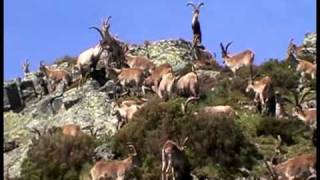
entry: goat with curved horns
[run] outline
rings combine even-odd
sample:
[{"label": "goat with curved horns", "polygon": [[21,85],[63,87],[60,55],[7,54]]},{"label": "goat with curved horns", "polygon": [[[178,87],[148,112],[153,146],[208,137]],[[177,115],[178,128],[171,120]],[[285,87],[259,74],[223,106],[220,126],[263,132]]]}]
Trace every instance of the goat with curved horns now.
[{"label": "goat with curved horns", "polygon": [[89,70],[96,67],[97,63],[101,56],[103,52],[103,51],[107,49],[106,41],[107,42],[111,41],[110,38],[112,38],[109,33],[109,26],[110,28],[109,20],[111,17],[110,15],[106,20],[102,22],[102,25],[101,30],[98,28],[93,26],[88,29],[94,29],[98,31],[101,36],[102,40],[100,40],[98,44],[94,47],[88,49],[84,51],[79,55],[75,66],[73,70],[73,73],[80,71],[81,75],[81,77],[79,85],[80,87],[81,82],[85,80],[87,78]]},{"label": "goat with curved horns", "polygon": [[91,168],[90,172],[92,180],[96,180],[105,179],[109,177],[116,177],[117,180],[124,180],[126,175],[133,167],[137,166],[137,161],[138,163],[137,157],[137,153],[135,148],[132,144],[127,146],[132,149],[133,153],[128,155],[130,156],[129,157],[123,160],[119,161],[110,161],[108,162],[101,160],[95,163],[95,165]]},{"label": "goat with curved horns", "polygon": [[186,169],[183,167],[187,164],[184,164],[185,161],[183,161],[183,152],[186,147],[185,144],[188,140],[190,138],[186,137],[181,145],[171,140],[167,140],[164,144],[161,152],[162,154],[162,168],[161,179],[163,180],[167,180],[170,174],[171,174],[172,178],[175,179],[176,179],[175,175],[177,171]]},{"label": "goat with curved horns", "polygon": [[316,108],[303,108],[302,105],[303,102],[307,100],[304,99],[311,93],[314,93],[314,91],[310,90],[302,94],[300,98],[297,96],[299,96],[297,92],[292,92],[292,93],[294,97],[294,102],[293,102],[288,99],[288,102],[294,105],[293,111],[292,115],[297,117],[304,122],[310,127],[312,128],[316,127],[316,123],[317,115]]},{"label": "goat with curved horns", "polygon": [[292,180],[297,178],[306,179],[308,180],[312,178],[316,177],[316,153],[314,152],[315,153],[311,153],[299,155],[292,158],[286,161],[276,165],[271,165],[271,163],[269,162],[265,162],[267,167],[273,178],[274,179],[285,179]]},{"label": "goat with curved horns", "polygon": [[192,26],[193,34],[193,40],[195,45],[197,41],[198,40],[201,45],[202,40],[202,36],[201,32],[200,23],[198,19],[200,11],[199,10],[201,9],[199,8],[205,4],[202,2],[198,5],[195,5],[195,4],[190,2],[186,4],[188,5],[186,6],[192,6],[194,11],[193,12]]},{"label": "goat with curved horns", "polygon": [[246,50],[241,52],[234,55],[230,55],[228,52],[228,48],[232,43],[233,42],[229,42],[226,46],[225,49],[222,43],[220,43],[220,45],[222,52],[222,58],[224,59],[223,63],[227,65],[226,66],[230,68],[236,78],[236,71],[239,69],[244,66],[249,66],[250,70],[250,76],[252,80],[252,78],[253,72],[252,67],[254,60],[255,53],[250,50]]}]

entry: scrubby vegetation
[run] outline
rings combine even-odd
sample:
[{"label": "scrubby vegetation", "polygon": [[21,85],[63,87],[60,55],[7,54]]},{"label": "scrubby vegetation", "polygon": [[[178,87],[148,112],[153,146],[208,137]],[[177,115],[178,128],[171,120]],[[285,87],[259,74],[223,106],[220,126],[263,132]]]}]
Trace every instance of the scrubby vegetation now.
[{"label": "scrubby vegetation", "polygon": [[90,162],[93,156],[93,151],[95,146],[94,139],[86,134],[75,137],[64,136],[60,130],[52,134],[47,133],[41,136],[38,140],[34,140],[33,144],[28,153],[28,158],[23,162],[21,175],[22,179],[78,179],[80,173],[86,162]]}]

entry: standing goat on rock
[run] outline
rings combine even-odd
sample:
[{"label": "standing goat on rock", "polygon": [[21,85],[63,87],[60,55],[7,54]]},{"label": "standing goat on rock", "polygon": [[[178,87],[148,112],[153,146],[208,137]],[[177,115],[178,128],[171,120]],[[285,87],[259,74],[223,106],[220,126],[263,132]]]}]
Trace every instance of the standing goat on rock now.
[{"label": "standing goat on rock", "polygon": [[259,80],[253,81],[250,78],[248,85],[246,89],[246,92],[250,92],[250,90],[253,90],[255,92],[255,96],[254,101],[260,103],[261,103],[262,111],[263,112],[267,112],[267,108],[271,108],[267,106],[269,105],[267,104],[272,104],[272,96],[274,99],[274,92],[271,78],[268,76],[266,76]]},{"label": "standing goat on rock", "polygon": [[124,53],[125,53],[126,63],[130,68],[138,68],[144,71],[145,72],[152,73],[155,68],[155,64],[149,59],[143,56],[133,56],[129,54],[129,49],[127,45],[125,45],[123,49]]},{"label": "standing goat on rock", "polygon": [[50,88],[51,89],[50,93],[52,93],[55,89],[57,84],[62,82],[63,84],[62,93],[65,91],[66,87],[70,85],[72,80],[71,77],[70,73],[65,70],[59,69],[52,69],[47,66],[44,65],[42,60],[40,63],[40,71],[45,74],[46,77],[49,82]]},{"label": "standing goat on rock", "polygon": [[91,168],[90,172],[92,180],[98,180],[110,178],[110,177],[117,180],[124,180],[126,175],[133,167],[137,166],[138,161],[137,157],[137,153],[135,148],[132,144],[127,146],[132,149],[133,153],[128,155],[130,156],[129,157],[123,160],[119,161],[108,161],[101,160],[95,163],[95,165]]},{"label": "standing goat on rock", "polygon": [[254,60],[254,56],[255,56],[254,52],[250,50],[246,50],[234,55],[232,55],[229,53],[228,52],[228,48],[231,44],[233,42],[229,42],[226,46],[225,49],[222,43],[220,43],[220,45],[222,52],[223,63],[226,64],[227,67],[230,68],[234,75],[235,78],[236,76],[236,71],[242,67],[245,66],[249,66],[250,70],[250,76],[252,80],[253,71],[252,68]]},{"label": "standing goat on rock", "polygon": [[[185,143],[187,142],[188,138],[189,137],[186,137],[181,145],[171,140],[167,140],[164,144],[161,152],[162,154],[162,172],[161,174],[162,180],[168,180],[168,179],[171,174],[172,179],[175,180],[176,178],[176,174],[178,173],[180,177],[179,179],[189,179],[191,175],[185,175],[190,173],[188,172],[184,172],[189,169],[188,168],[186,157],[184,157],[184,149],[186,148]],[[187,177],[182,177],[184,176],[189,176]]]},{"label": "standing goat on rock", "polygon": [[28,59],[26,59],[22,66],[23,71],[24,75],[25,78],[27,74],[30,73],[29,67],[30,65],[30,63]]},{"label": "standing goat on rock", "polygon": [[204,5],[204,4],[202,1],[199,5],[195,5],[194,3],[189,2],[188,4],[187,2],[187,6],[192,6],[194,11],[193,12],[192,26],[193,36],[193,44],[196,45],[201,44],[202,40],[202,36],[201,32],[200,23],[198,17],[199,19],[200,7]]},{"label": "standing goat on rock", "polygon": [[107,32],[110,26],[108,22],[111,17],[110,15],[107,20],[103,21],[102,24],[101,30],[96,27],[90,27],[90,29],[95,29],[100,33],[102,40],[94,47],[88,49],[84,51],[79,55],[75,66],[72,73],[77,73],[75,72],[80,71],[81,75],[81,77],[79,85],[85,80],[92,68],[95,69],[98,61],[99,60],[101,55],[106,48],[106,43],[109,39],[110,37],[104,32]]}]

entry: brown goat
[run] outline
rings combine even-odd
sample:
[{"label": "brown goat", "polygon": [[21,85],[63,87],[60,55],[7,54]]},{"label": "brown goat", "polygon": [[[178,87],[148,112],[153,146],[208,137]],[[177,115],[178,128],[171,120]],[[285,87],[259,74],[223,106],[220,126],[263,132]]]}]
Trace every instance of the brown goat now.
[{"label": "brown goat", "polygon": [[[293,180],[297,178],[302,179],[300,178],[307,179],[307,180],[313,177],[315,177],[316,173],[316,153],[311,153],[307,154],[303,154],[292,158],[288,160],[277,165],[271,165],[270,167],[271,162],[266,162],[266,164],[274,179],[278,179]],[[308,174],[308,177],[306,177],[306,174]]]},{"label": "brown goat", "polygon": [[183,167],[184,165],[182,160],[183,156],[182,155],[185,148],[185,143],[187,142],[188,138],[189,137],[186,137],[181,145],[180,145],[175,142],[171,140],[167,140],[164,144],[161,151],[162,155],[162,172],[161,174],[162,180],[167,180],[171,173],[172,178],[175,179],[175,175],[178,170],[182,170],[184,169]]},{"label": "brown goat", "polygon": [[[58,69],[51,69],[43,64],[43,61],[41,61],[40,64],[40,71],[44,73],[48,80],[51,80],[55,85],[61,82],[63,82],[63,93],[65,89],[65,88],[71,84],[72,79],[70,73],[64,70]],[[54,87],[55,89],[55,86]]]},{"label": "brown goat", "polygon": [[98,180],[110,178],[115,178],[118,180],[124,180],[126,175],[133,167],[137,166],[137,153],[135,147],[132,145],[128,145],[128,147],[132,148],[133,152],[133,154],[129,154],[129,157],[123,160],[107,161],[101,160],[95,163],[95,165],[91,168],[90,172],[92,180]]},{"label": "brown goat", "polygon": [[119,113],[118,122],[117,128],[119,129],[125,124],[123,123],[128,123],[133,117],[133,116],[140,108],[144,106],[146,101],[144,100],[124,100],[126,101],[118,102],[112,102],[111,105],[111,111],[112,115],[117,115],[115,114]]},{"label": "brown goat", "polygon": [[150,74],[155,68],[155,64],[149,59],[145,57],[141,56],[133,56],[129,54],[128,53],[128,47],[127,44],[124,48],[125,57],[127,61],[126,64],[131,68],[138,68],[144,71],[148,71]]},{"label": "brown goat", "polygon": [[75,137],[81,134],[83,132],[80,130],[80,126],[79,125],[71,124],[66,124],[62,126],[62,131],[65,136],[68,136]]},{"label": "brown goat", "polygon": [[253,67],[254,57],[255,55],[253,51],[249,50],[246,50],[234,55],[230,55],[228,52],[228,48],[231,44],[233,42],[231,42],[227,44],[225,48],[224,47],[222,43],[220,43],[220,45],[222,52],[222,58],[224,59],[223,63],[227,65],[226,66],[230,68],[236,78],[236,71],[242,67],[245,66],[249,66],[250,70],[250,76],[251,78],[253,74],[252,65]]},{"label": "brown goat", "polygon": [[296,58],[296,59],[298,63],[296,67],[296,71],[300,73],[302,77],[305,77],[306,74],[309,74],[313,80],[314,78],[315,80],[316,74],[316,64],[314,64],[308,61]]},{"label": "brown goat", "polygon": [[173,73],[168,73],[164,75],[161,80],[158,88],[156,94],[157,92],[157,95],[161,98],[163,98],[163,93],[166,92],[167,92],[168,96],[172,96],[171,95],[173,92],[174,87],[175,83],[176,79],[177,81],[177,77],[175,77]]},{"label": "brown goat", "polygon": [[189,72],[178,79],[175,85],[175,90],[176,88],[177,93],[183,96],[186,96],[191,97],[189,96],[195,97],[199,97],[199,82],[197,74],[194,72]]},{"label": "brown goat", "polygon": [[152,72],[150,76],[145,79],[144,84],[147,86],[152,87],[153,91],[156,92],[157,92],[158,86],[160,82],[164,75],[168,73],[172,73],[173,71],[172,67],[169,63],[165,63],[155,68],[153,72]]},{"label": "brown goat", "polygon": [[258,100],[261,104],[263,111],[266,110],[267,103],[272,95],[273,91],[272,85],[272,81],[270,77],[268,76],[265,77],[259,80],[254,81],[253,83],[251,79],[249,79],[248,85],[246,89],[246,92],[248,92],[251,90],[253,90],[255,92],[255,96],[254,100],[256,101]]},{"label": "brown goat", "polygon": [[143,70],[142,70],[138,68],[126,68],[120,69],[112,68],[110,72],[114,71],[117,75],[117,83],[121,83],[119,84],[124,88],[126,88],[130,86],[133,87],[141,88],[141,89],[144,95],[145,93],[145,87],[143,84],[144,79],[144,75]]},{"label": "brown goat", "polygon": [[316,127],[316,126],[317,112],[316,108],[300,109],[302,108],[296,107],[295,107],[292,115],[297,117],[304,122],[309,126],[312,127]]}]

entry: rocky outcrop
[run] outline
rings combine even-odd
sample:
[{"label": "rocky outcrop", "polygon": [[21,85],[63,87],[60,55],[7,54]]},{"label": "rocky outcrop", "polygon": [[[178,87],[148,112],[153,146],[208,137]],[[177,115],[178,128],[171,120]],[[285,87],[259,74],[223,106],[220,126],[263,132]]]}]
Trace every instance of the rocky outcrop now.
[{"label": "rocky outcrop", "polygon": [[[116,131],[116,125],[117,121],[116,117],[110,114],[110,101],[108,93],[98,91],[99,85],[93,81],[88,81],[84,86],[79,89],[74,88],[67,91],[60,97],[46,96],[39,101],[29,104],[20,113],[8,112],[4,114],[4,125],[5,135],[9,141],[15,139],[19,140],[20,144],[19,148],[12,150],[5,154],[5,162],[10,165],[9,172],[10,177],[19,177],[19,170],[21,163],[26,156],[20,156],[27,152],[30,143],[35,134],[31,133],[30,129],[35,128],[40,130],[49,126],[61,126],[66,123],[72,123],[80,125],[81,128],[88,127],[92,127],[89,129],[84,129],[83,131],[88,134],[97,131],[96,135],[98,138],[104,135],[113,135]],[[17,156],[18,160],[14,158],[12,158]]]},{"label": "rocky outcrop", "polygon": [[303,42],[304,47],[303,49],[298,55],[298,57],[314,62],[316,59],[316,41],[317,37],[316,33],[306,33]]},{"label": "rocky outcrop", "polygon": [[148,46],[144,45],[132,45],[129,47],[129,51],[132,55],[136,55],[149,56],[152,61],[157,65],[163,64],[164,63],[168,63],[172,65],[174,71],[177,71],[184,68],[188,63],[192,61],[194,56],[196,56],[191,51],[192,43],[188,41],[186,41],[182,39],[178,39],[176,40],[163,40],[151,42]]}]

